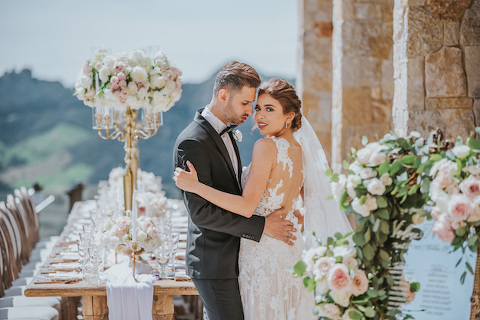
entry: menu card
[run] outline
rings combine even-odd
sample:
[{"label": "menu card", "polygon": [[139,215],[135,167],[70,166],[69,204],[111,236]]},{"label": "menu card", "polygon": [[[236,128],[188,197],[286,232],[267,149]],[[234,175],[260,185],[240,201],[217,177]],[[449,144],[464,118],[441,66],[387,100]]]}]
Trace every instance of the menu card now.
[{"label": "menu card", "polygon": [[451,245],[441,240],[432,233],[433,221],[427,221],[418,227],[424,232],[423,239],[411,241],[408,252],[405,256],[405,274],[407,279],[413,279],[420,283],[420,289],[413,302],[404,306],[404,311],[419,320],[468,320],[470,315],[470,298],[472,294],[474,277],[468,270],[463,286],[460,282],[461,275],[466,269],[465,258],[475,270],[476,254],[467,249],[466,253],[461,263],[455,267],[462,254],[461,248],[454,253]]}]

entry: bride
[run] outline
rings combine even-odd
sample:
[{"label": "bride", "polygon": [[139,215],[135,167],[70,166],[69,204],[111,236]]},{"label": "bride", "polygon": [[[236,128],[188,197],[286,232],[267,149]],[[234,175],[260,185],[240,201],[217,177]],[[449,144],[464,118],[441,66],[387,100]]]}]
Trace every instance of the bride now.
[{"label": "bride", "polygon": [[[303,250],[314,245],[313,231],[322,241],[336,232],[346,233],[352,230],[348,221],[334,200],[325,199],[331,194],[331,189],[324,173],[328,166],[323,150],[312,128],[300,111],[301,103],[293,87],[285,80],[274,78],[260,86],[255,111],[255,120],[261,134],[267,136],[255,143],[251,164],[242,173],[243,194],[239,196],[222,192],[199,182],[193,163],[187,162],[190,173],[177,167],[174,178],[178,187],[188,192],[195,193],[218,206],[243,216],[250,217],[254,214],[265,216],[282,207],[286,207],[288,213],[285,218],[291,221],[297,229],[295,245],[290,246],[276,239],[264,235],[258,243],[241,239],[239,258],[239,283],[245,319],[313,319],[314,296],[305,289],[300,278],[295,278],[288,270],[300,259]],[[306,215],[301,215],[299,210],[295,210],[302,196]],[[300,230],[304,231],[305,237],[301,237]]]}]

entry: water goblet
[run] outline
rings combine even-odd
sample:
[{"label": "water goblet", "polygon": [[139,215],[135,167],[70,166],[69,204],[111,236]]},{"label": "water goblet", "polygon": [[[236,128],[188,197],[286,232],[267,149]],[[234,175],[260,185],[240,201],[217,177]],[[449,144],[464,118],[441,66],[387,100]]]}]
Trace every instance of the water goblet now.
[{"label": "water goblet", "polygon": [[157,261],[161,268],[161,272],[160,276],[161,280],[166,278],[166,266],[169,261],[170,261],[172,250],[171,243],[166,237],[162,237],[162,244],[158,247],[155,250],[155,257]]}]

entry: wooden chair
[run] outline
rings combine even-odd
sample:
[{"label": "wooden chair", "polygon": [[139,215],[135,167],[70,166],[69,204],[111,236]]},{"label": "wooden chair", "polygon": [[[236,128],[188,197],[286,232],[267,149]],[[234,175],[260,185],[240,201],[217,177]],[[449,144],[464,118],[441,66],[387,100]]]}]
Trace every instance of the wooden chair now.
[{"label": "wooden chair", "polygon": [[18,273],[17,266],[17,262],[14,255],[14,241],[11,237],[12,233],[10,232],[6,216],[2,208],[6,205],[2,201],[0,204],[0,242],[2,254],[2,270],[1,268],[2,276],[2,297],[4,294],[4,290],[10,286]]},{"label": "wooden chair", "polygon": [[18,205],[16,199],[11,195],[7,195],[7,207],[14,217],[16,221],[18,228],[20,232],[21,254],[21,258],[22,264],[28,263],[30,254],[32,250],[32,241],[29,240],[29,237],[31,230],[26,214],[21,206]]},{"label": "wooden chair", "polygon": [[6,277],[4,280],[4,285],[8,288],[11,284],[12,281],[16,279],[19,273],[22,263],[21,258],[20,260],[21,243],[19,243],[20,239],[20,232],[10,211],[7,207],[4,202],[0,202],[0,225],[2,236],[2,240],[4,241],[6,250],[6,255],[8,258],[8,265]]},{"label": "wooden chair", "polygon": [[33,246],[39,241],[39,224],[38,215],[36,211],[32,201],[28,193],[28,191],[25,187],[21,187],[19,190],[15,190],[14,192],[16,196],[19,201],[18,201],[24,209],[26,216],[27,220],[29,223],[29,229],[31,229],[30,235]]}]

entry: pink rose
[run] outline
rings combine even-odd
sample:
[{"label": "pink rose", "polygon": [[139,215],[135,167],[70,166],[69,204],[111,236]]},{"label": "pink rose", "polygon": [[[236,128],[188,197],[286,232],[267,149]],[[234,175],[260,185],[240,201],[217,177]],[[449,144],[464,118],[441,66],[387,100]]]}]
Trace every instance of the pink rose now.
[{"label": "pink rose", "polygon": [[145,206],[142,206],[138,207],[138,214],[139,218],[141,216],[145,216],[146,208]]},{"label": "pink rose", "polygon": [[352,282],[352,294],[356,296],[358,296],[364,293],[368,290],[368,286],[369,284],[368,279],[364,271],[359,269],[358,268],[355,272],[354,278]]},{"label": "pink rose", "polygon": [[164,71],[162,75],[164,79],[168,81],[168,80],[172,80],[174,75],[172,71],[168,70]]},{"label": "pink rose", "polygon": [[454,183],[453,177],[451,175],[448,170],[440,170],[435,178],[435,179],[441,187],[445,188]]},{"label": "pink rose", "polygon": [[442,213],[439,207],[433,207],[431,210],[430,215],[431,213],[432,218],[436,221],[438,221],[440,216],[442,215]]},{"label": "pink rose", "polygon": [[115,91],[119,89],[119,85],[118,84],[114,84],[111,89],[113,90],[111,91]]},{"label": "pink rose", "polygon": [[126,75],[122,72],[121,72],[117,74],[117,76],[120,81],[125,80],[126,80]]},{"label": "pink rose", "polygon": [[121,88],[125,88],[127,85],[125,80],[120,80],[122,81],[118,81],[120,82],[118,83]]},{"label": "pink rose", "polygon": [[457,221],[463,221],[467,220],[472,210],[471,202],[469,198],[463,195],[453,195],[449,203],[449,212],[450,216],[454,222]]},{"label": "pink rose", "polygon": [[176,88],[180,88],[182,84],[182,81],[179,79],[177,79],[176,82]]},{"label": "pink rose", "polygon": [[327,275],[330,270],[335,264],[335,258],[331,257],[321,257],[316,261],[314,265],[313,270],[315,277],[316,278],[320,279],[322,277]]},{"label": "pink rose", "polygon": [[112,82],[110,83],[117,84],[118,84],[119,80],[117,76],[112,76],[110,80]]},{"label": "pink rose", "polygon": [[116,91],[115,92],[114,90],[113,95],[118,98],[120,97],[120,91],[118,90]]},{"label": "pink rose", "polygon": [[446,242],[451,243],[452,241],[455,237],[455,233],[450,223],[447,218],[443,214],[434,224],[432,230],[433,234],[436,234],[442,241]]},{"label": "pink rose", "polygon": [[114,65],[114,70],[117,72],[119,72],[123,70],[125,66],[124,65],[122,62],[116,62]]},{"label": "pink rose", "polygon": [[474,177],[473,176],[469,176],[469,177],[460,183],[460,189],[464,195],[465,195],[472,199],[479,195],[480,195],[480,181]]},{"label": "pink rose", "polygon": [[352,280],[349,275],[348,269],[345,265],[341,264],[335,264],[330,270],[328,274],[327,281],[328,284],[331,289],[338,292],[346,292],[350,290],[352,282]]}]

